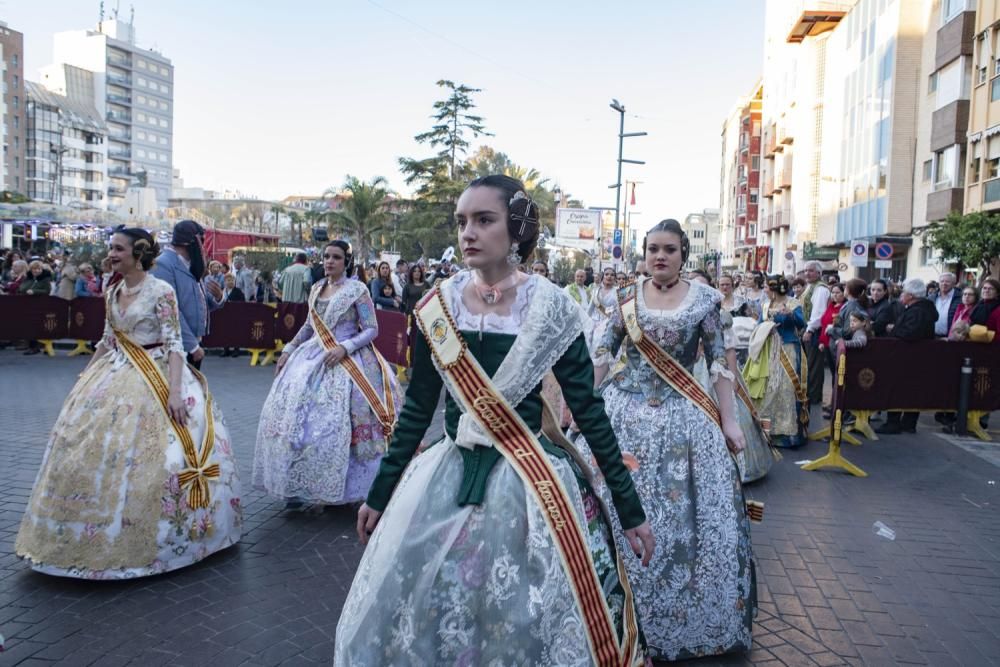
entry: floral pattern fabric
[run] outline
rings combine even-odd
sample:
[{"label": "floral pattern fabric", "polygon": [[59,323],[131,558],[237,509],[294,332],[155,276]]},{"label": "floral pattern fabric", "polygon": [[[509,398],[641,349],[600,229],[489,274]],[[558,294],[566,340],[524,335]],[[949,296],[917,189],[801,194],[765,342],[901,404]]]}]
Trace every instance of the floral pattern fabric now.
[{"label": "floral pattern fabric", "polygon": [[[362,500],[367,493],[387,444],[381,425],[360,391],[342,364],[329,369],[324,365],[325,350],[309,319],[285,349],[291,351],[287,362],[275,380],[263,407],[259,423],[253,470],[254,485],[275,497],[325,504],[343,504]],[[365,286],[361,282],[345,281],[330,298],[316,301],[316,309],[331,332],[362,370],[379,396],[383,396],[383,378],[371,342],[376,338],[378,329],[374,306]],[[402,403],[400,386],[391,372],[389,380],[397,412]],[[323,280],[312,289],[321,291],[327,284]]]},{"label": "floral pattern fabric", "polygon": [[[455,494],[463,482],[463,451],[447,436],[410,462],[396,487],[361,562],[338,625],[334,664],[340,667],[379,665],[593,665],[584,625],[559,554],[539,504],[527,492],[515,469],[503,458],[489,472],[482,503],[458,505]],[[461,273],[442,286],[446,301],[464,336],[476,335],[464,326],[488,327],[493,334],[517,335],[517,339],[492,378],[499,391],[514,405],[537,390],[542,376],[580,333],[580,324],[570,319],[577,310],[561,291],[535,276],[522,284],[508,314],[485,318],[465,312],[461,293],[470,276]],[[621,632],[625,596],[616,569],[612,538],[598,501],[571,460],[551,453],[547,455],[569,496],[576,520],[585,534],[615,627]],[[543,437],[542,446],[555,447]]]},{"label": "floral pattern fabric", "polygon": [[[181,568],[240,541],[242,518],[240,482],[226,425],[218,406],[213,403],[215,442],[209,462],[220,464],[221,476],[209,482],[210,504],[208,508],[192,510],[178,482],[178,473],[186,467],[181,444],[163,409],[139,373],[118,346],[109,323],[103,341],[110,351],[90,365],[68,395],[53,430],[17,539],[16,550],[36,570],[54,575],[95,579],[120,579],[149,575]],[[183,354],[175,293],[169,285],[148,274],[140,291],[128,308],[121,310],[112,292],[111,323],[136,343],[151,347],[147,352],[166,378],[169,352]],[[201,446],[206,427],[204,391],[188,366],[183,367],[181,391],[189,411],[188,428],[196,445]]]},{"label": "floral pattern fabric", "polygon": [[808,413],[808,407],[797,400],[794,384],[783,367],[780,357],[781,349],[786,354],[803,385],[807,382],[807,364],[797,332],[806,326],[802,308],[794,299],[788,299],[788,314],[783,313],[772,303],[767,304],[761,319],[763,323],[774,323],[774,327],[757,356],[750,358],[743,372],[752,399],[760,416],[770,422],[770,434],[774,445],[778,447],[796,447],[806,444],[808,436],[808,422],[804,423],[799,416]]},{"label": "floral pattern fabric", "polygon": [[[721,429],[695,404],[664,384],[630,344],[625,369],[609,378],[602,390],[609,416],[625,459],[631,462],[633,478],[658,543],[648,569],[630,557],[625,562],[651,657],[671,660],[750,649],[756,598],[749,527],[739,473],[726,447]],[[732,375],[721,367],[723,348],[717,291],[693,282],[686,297],[676,310],[649,310],[645,305],[640,286],[637,291],[639,323],[646,334],[692,373],[700,344],[712,376]],[[626,336],[619,316],[614,316],[602,343],[614,352]],[[583,436],[576,443],[586,461],[593,458]],[[620,526],[615,522],[620,550],[628,548]],[[607,495],[603,483],[596,488],[602,497]]]}]

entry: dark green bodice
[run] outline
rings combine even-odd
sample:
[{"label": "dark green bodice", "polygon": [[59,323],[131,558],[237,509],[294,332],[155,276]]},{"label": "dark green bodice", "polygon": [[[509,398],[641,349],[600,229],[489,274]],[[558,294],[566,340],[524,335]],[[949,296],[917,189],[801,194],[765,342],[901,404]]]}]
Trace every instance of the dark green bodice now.
[{"label": "dark green bodice", "polygon": [[[603,399],[593,390],[593,368],[585,341],[581,334],[552,369],[576,423],[584,434],[611,491],[623,527],[630,528],[641,524],[645,518],[630,475],[621,458],[621,454],[605,411]],[[422,336],[417,336],[412,355],[412,378],[393,438],[368,495],[367,504],[375,510],[384,510],[394,488],[433,419],[444,381],[431,361],[430,350]],[[495,447],[477,447],[471,450],[460,448],[464,465],[463,481],[455,499],[459,505],[482,503],[489,473],[503,456]],[[461,331],[470,351],[489,376],[494,375],[516,339],[514,335]],[[515,407],[517,412],[534,433],[540,431],[542,403],[539,385]],[[461,409],[451,396],[446,393],[445,429],[450,438],[455,439]],[[568,456],[542,435],[539,440],[547,452],[562,457]]]}]

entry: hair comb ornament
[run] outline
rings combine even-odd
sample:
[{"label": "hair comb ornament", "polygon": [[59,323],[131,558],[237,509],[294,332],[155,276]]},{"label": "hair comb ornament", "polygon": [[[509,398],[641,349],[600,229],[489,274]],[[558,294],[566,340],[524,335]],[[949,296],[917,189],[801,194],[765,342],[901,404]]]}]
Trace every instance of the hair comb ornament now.
[{"label": "hair comb ornament", "polygon": [[[510,216],[512,221],[521,223],[518,233],[518,239],[523,239],[525,230],[527,224],[538,225],[537,213],[534,217],[531,214],[532,207],[536,205],[524,191],[518,191],[509,201]],[[525,208],[523,213],[514,211],[514,203],[520,200],[526,200]]]}]

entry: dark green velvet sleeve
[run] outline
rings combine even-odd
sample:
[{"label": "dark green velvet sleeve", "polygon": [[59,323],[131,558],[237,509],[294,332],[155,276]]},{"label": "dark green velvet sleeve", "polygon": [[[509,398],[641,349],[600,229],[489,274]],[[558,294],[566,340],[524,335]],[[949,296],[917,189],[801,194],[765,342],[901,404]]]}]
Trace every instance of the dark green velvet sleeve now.
[{"label": "dark green velvet sleeve", "polygon": [[609,488],[623,528],[629,529],[640,525],[647,520],[630,474],[624,463],[616,438],[605,410],[603,398],[594,389],[594,370],[585,340],[582,333],[553,367],[553,372],[562,389],[563,395],[577,425],[586,439]]},{"label": "dark green velvet sleeve", "polygon": [[366,502],[369,507],[378,511],[384,510],[404,470],[409,463],[431,423],[438,404],[443,382],[431,359],[431,352],[423,336],[418,334],[415,338],[415,342],[411,357],[412,367],[411,381],[407,389],[404,404],[386,454],[381,461],[378,473],[370,489]]}]

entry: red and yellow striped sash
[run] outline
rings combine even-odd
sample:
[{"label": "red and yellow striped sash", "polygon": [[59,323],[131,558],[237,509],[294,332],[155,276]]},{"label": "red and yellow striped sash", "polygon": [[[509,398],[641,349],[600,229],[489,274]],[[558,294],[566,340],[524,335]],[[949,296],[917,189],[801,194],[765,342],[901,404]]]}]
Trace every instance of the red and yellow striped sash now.
[{"label": "red and yellow striped sash", "polygon": [[638,321],[637,291],[642,289],[643,281],[638,281],[634,291],[625,299],[619,302],[620,313],[628,336],[644,358],[662,379],[683,396],[691,401],[705,413],[712,421],[721,426],[721,413],[716,403],[691,373],[653,341],[644,334]]},{"label": "red and yellow striped sash", "polygon": [[[387,362],[372,344],[372,350],[378,362],[382,378],[383,395],[381,399],[372,384],[359,366],[346,352],[340,363],[345,369],[360,391],[382,427],[384,437],[388,441],[391,437],[397,418]],[[313,328],[325,350],[331,351],[339,344],[315,308],[315,301],[322,288],[315,289],[310,299],[309,312]]]},{"label": "red and yellow striped sash", "polygon": [[554,540],[586,627],[588,640],[596,665],[628,667],[642,663],[632,593],[619,555],[617,563],[619,576],[625,593],[623,638],[620,643],[599,581],[586,538],[575,516],[571,500],[540,442],[510,404],[497,390],[491,379],[468,351],[437,286],[417,309],[416,322],[429,344],[440,369],[446,375],[454,394],[466,413],[471,415],[514,469],[541,508]]},{"label": "red and yellow striped sash", "polygon": [[205,398],[205,435],[199,452],[196,448],[189,429],[175,420],[169,413],[169,388],[166,378],[144,348],[133,341],[122,331],[114,327],[111,321],[111,308],[117,296],[118,289],[113,289],[107,297],[107,320],[113,331],[119,347],[138,371],[158,401],[181,442],[186,467],[178,475],[181,489],[186,489],[188,493],[187,504],[194,509],[208,508],[211,500],[209,482],[220,479],[221,471],[218,463],[209,463],[214,447],[215,435],[211,396],[204,376],[194,368],[189,368],[202,388]]}]

